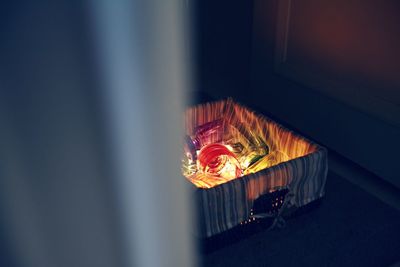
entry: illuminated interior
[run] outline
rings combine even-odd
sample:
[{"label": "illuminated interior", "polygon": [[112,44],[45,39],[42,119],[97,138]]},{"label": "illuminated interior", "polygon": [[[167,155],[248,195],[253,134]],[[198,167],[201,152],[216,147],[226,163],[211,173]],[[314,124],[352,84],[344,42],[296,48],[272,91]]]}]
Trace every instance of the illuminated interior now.
[{"label": "illuminated interior", "polygon": [[184,145],[184,153],[182,163],[182,174],[198,188],[211,188],[218,185],[243,176],[258,172],[286,161],[309,154],[316,150],[316,146],[276,123],[228,99],[221,101],[203,104],[188,109],[185,114],[185,127],[186,133]]}]

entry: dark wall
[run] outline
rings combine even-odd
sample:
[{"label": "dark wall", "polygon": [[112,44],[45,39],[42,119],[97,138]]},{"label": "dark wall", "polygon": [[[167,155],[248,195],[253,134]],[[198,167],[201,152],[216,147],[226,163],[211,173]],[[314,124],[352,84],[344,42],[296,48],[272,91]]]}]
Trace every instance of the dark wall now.
[{"label": "dark wall", "polygon": [[208,91],[231,90],[237,90],[248,87],[250,83],[251,49],[252,17],[253,8],[252,1],[240,0],[235,0],[231,1],[225,0],[218,1],[206,0],[196,0],[193,2],[194,12],[194,37],[196,68],[196,89],[200,91],[204,90]]}]

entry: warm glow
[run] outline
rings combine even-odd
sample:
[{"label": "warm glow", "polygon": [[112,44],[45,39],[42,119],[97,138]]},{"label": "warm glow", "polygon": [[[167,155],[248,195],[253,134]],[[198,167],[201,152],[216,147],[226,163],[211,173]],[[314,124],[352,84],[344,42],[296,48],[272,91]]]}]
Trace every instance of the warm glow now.
[{"label": "warm glow", "polygon": [[316,150],[315,146],[274,122],[239,105],[229,99],[227,100],[199,105],[187,110],[185,114],[186,135],[185,144],[185,155],[183,161],[183,174],[195,185],[200,188],[210,188],[248,174],[254,173],[292,159],[306,155]]}]

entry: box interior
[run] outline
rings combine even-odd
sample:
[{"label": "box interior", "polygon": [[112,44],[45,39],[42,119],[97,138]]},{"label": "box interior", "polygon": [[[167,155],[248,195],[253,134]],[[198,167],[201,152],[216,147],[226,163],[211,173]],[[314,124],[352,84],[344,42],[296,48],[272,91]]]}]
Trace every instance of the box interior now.
[{"label": "box interior", "polygon": [[[247,174],[254,173],[287,161],[307,155],[317,150],[317,145],[307,141],[307,140],[264,116],[256,113],[241,105],[236,103],[230,99],[202,104],[189,108],[185,113],[185,134],[194,139],[200,126],[223,120],[221,134],[209,134],[205,141],[206,145],[215,143],[225,145],[231,150],[229,143],[234,140],[243,144],[246,150],[250,151],[251,142],[248,142],[249,139],[256,139],[260,142],[266,144],[268,151],[264,158],[260,157],[258,161],[249,166],[246,157],[242,156],[240,161],[241,173],[233,176],[227,177],[215,176],[201,170],[198,159],[194,166],[195,172],[190,173],[183,171],[184,176],[197,187],[207,189],[227,182],[234,179],[239,179]],[[198,156],[204,146],[196,152]]]}]

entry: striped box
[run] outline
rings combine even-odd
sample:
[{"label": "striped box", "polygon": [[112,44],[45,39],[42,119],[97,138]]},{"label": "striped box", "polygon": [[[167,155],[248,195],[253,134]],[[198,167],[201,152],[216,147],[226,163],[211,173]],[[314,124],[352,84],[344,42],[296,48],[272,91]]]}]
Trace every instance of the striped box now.
[{"label": "striped box", "polygon": [[[268,118],[228,99],[220,101],[198,105],[188,109],[185,113],[185,124],[186,134],[192,135],[195,128],[200,125],[223,118],[234,124],[244,124],[266,140],[271,151],[278,150],[283,152],[288,156],[288,160],[271,167],[229,181],[209,188],[200,188],[188,181],[195,197],[199,225],[198,229],[200,237],[209,237],[221,233],[249,220],[265,216],[274,216],[276,221],[287,211],[301,207],[324,196],[324,191],[328,168],[327,159],[327,150],[313,142],[299,135]],[[288,192],[284,198],[284,202],[279,205],[279,212],[269,214],[254,214],[254,204],[262,197],[282,189]]]}]

